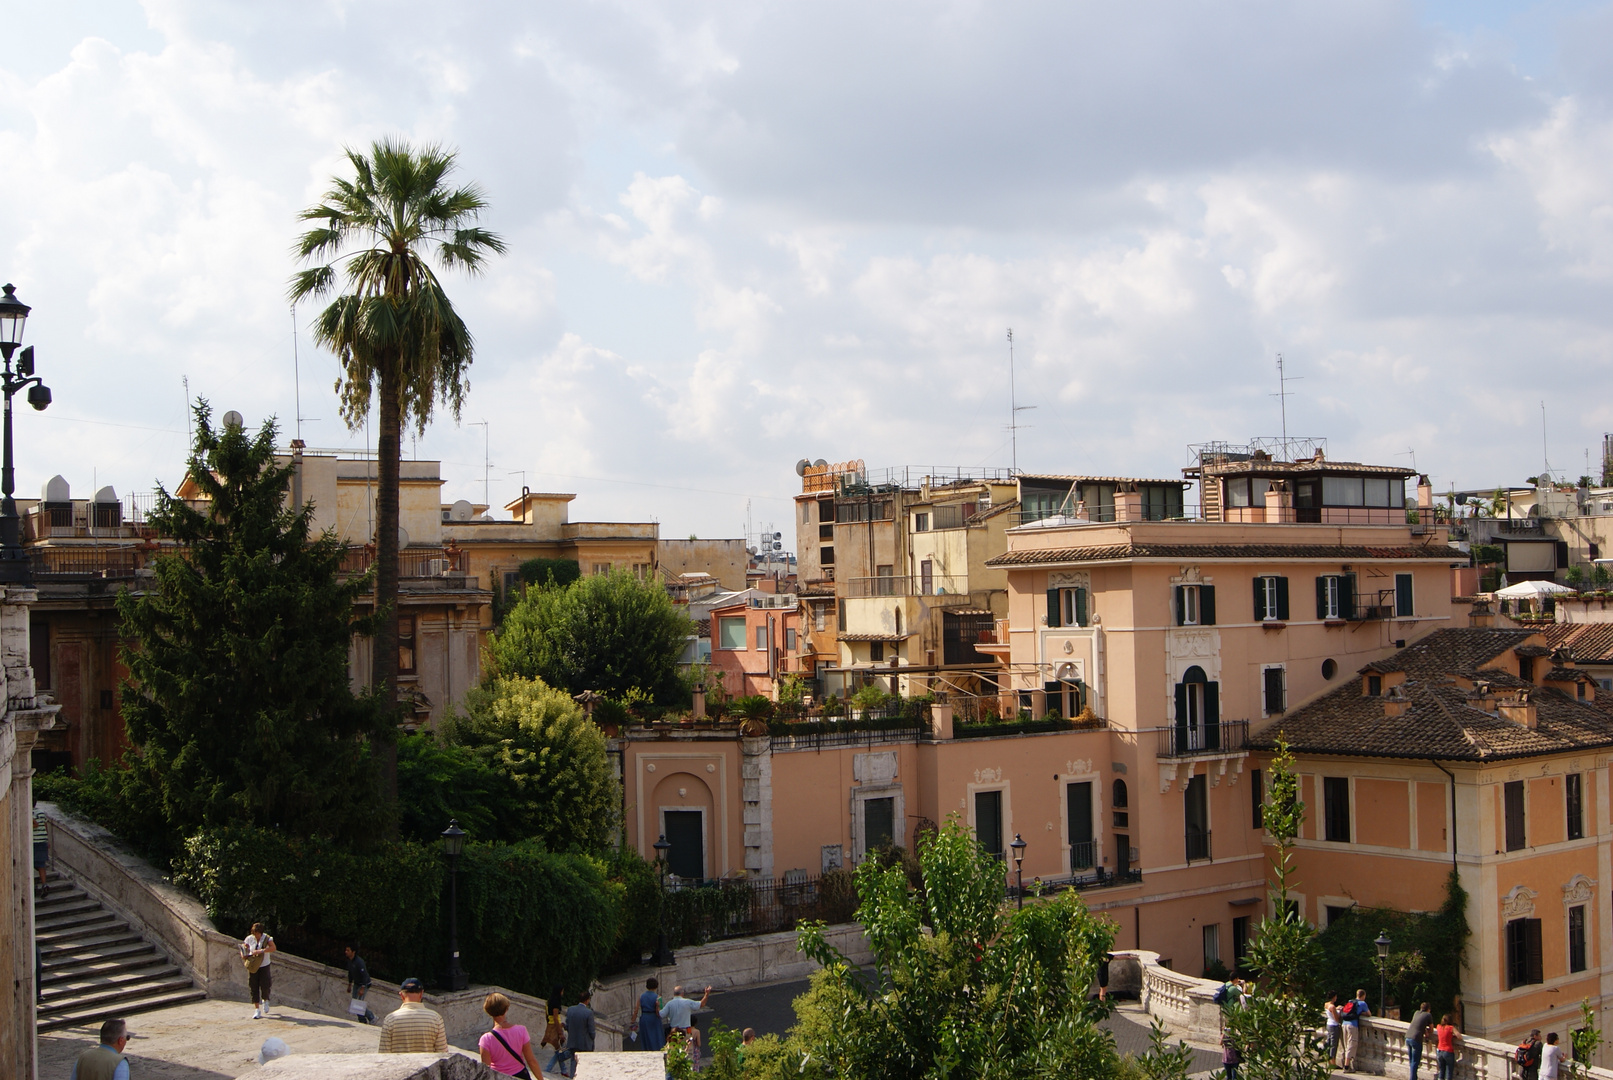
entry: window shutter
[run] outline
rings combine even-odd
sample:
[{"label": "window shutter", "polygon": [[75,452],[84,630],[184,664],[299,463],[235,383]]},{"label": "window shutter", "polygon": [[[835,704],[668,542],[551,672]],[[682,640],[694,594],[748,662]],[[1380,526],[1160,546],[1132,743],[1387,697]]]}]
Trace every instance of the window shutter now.
[{"label": "window shutter", "polygon": [[1327,599],[1328,576],[1317,576],[1316,581],[1316,591],[1317,617],[1320,621],[1329,617]]},{"label": "window shutter", "polygon": [[1356,620],[1356,575],[1351,573],[1342,575],[1340,585],[1340,615],[1347,620]]},{"label": "window shutter", "polygon": [[1527,983],[1536,984],[1543,982],[1541,929],[1542,921],[1538,919],[1526,919],[1525,924],[1525,935],[1527,974]]},{"label": "window shutter", "polygon": [[1276,578],[1277,598],[1277,620],[1286,621],[1290,618],[1288,583],[1288,578],[1280,576]]},{"label": "window shutter", "polygon": [[1204,702],[1205,722],[1212,731],[1219,723],[1219,683],[1214,681],[1204,683]]},{"label": "window shutter", "polygon": [[1059,598],[1059,590],[1049,588],[1047,592],[1047,627],[1056,629],[1062,625]]},{"label": "window shutter", "polygon": [[1173,597],[1175,616],[1175,625],[1179,627],[1185,625],[1185,589],[1181,586],[1174,586],[1173,591]]},{"label": "window shutter", "polygon": [[1200,598],[1200,625],[1215,625],[1215,597],[1214,586],[1202,584],[1199,588]]},{"label": "window shutter", "polygon": [[1258,622],[1264,620],[1266,616],[1265,591],[1265,579],[1257,575],[1253,580],[1253,619]]},{"label": "window shutter", "polygon": [[1563,569],[1569,567],[1569,554],[1567,541],[1557,541],[1555,545],[1556,551],[1556,568]]},{"label": "window shutter", "polygon": [[1076,625],[1083,627],[1089,625],[1088,614],[1088,590],[1082,587],[1075,590],[1075,617]]},{"label": "window shutter", "polygon": [[1188,745],[1187,710],[1187,697],[1188,691],[1185,683],[1176,683],[1175,688],[1175,718],[1173,748],[1173,752],[1178,752]]},{"label": "window shutter", "polygon": [[1396,598],[1396,617],[1410,617],[1414,616],[1413,595],[1413,575],[1406,573],[1396,574],[1395,580]]}]

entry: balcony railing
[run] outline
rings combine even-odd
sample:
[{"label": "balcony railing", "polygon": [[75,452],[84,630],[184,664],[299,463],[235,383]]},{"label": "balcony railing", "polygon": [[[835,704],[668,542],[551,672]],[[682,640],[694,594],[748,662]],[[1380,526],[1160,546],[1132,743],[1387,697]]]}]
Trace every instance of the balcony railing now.
[{"label": "balcony railing", "polygon": [[[468,551],[438,548],[404,548],[399,553],[399,578],[441,578],[468,573]],[[345,551],[340,569],[342,573],[357,574],[367,571],[374,562],[376,552],[371,547],[348,547]]]},{"label": "balcony railing", "polygon": [[1154,729],[1157,737],[1156,757],[1173,758],[1239,752],[1247,748],[1249,721],[1245,719],[1198,726],[1174,725]]},{"label": "balcony railing", "polygon": [[1212,859],[1211,848],[1211,831],[1190,829],[1185,834],[1186,862],[1201,861],[1208,861]]},{"label": "balcony railing", "polygon": [[858,577],[846,579],[846,596],[851,598],[925,596],[952,597],[958,604],[969,600],[967,577],[933,574],[928,576],[923,575]]},{"label": "balcony railing", "polygon": [[1094,841],[1089,841],[1073,843],[1070,846],[1070,864],[1072,872],[1079,872],[1092,869],[1094,864]]},{"label": "balcony railing", "polygon": [[88,578],[131,579],[146,565],[143,553],[135,548],[58,547],[34,547],[28,553],[32,569],[36,578],[47,580],[53,578]]}]

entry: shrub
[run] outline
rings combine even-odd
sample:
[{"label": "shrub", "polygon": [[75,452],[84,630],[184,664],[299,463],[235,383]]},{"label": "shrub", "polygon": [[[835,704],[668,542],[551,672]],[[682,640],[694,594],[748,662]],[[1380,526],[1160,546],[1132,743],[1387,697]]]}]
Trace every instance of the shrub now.
[{"label": "shrub", "polygon": [[751,695],[737,698],[732,703],[730,710],[745,720],[759,720],[768,718],[773,713],[773,703],[763,695]]},{"label": "shrub", "polygon": [[471,836],[481,839],[519,839],[504,830],[507,817],[500,811],[517,797],[509,777],[492,768],[470,748],[441,742],[433,732],[400,735],[398,745],[398,770],[400,829],[402,837],[428,843],[435,841],[449,820],[454,818]]},{"label": "shrub", "polygon": [[533,558],[523,561],[518,568],[519,580],[528,585],[537,585],[541,587],[558,587],[563,588],[578,580],[582,576],[578,560],[565,559]]},{"label": "shrub", "polygon": [[104,769],[97,758],[88,759],[76,777],[64,768],[34,778],[34,794],[39,800],[52,801],[106,829],[156,865],[166,868],[180,849],[179,841],[161,812],[161,795],[136,756],[129,752],[121,763]]}]

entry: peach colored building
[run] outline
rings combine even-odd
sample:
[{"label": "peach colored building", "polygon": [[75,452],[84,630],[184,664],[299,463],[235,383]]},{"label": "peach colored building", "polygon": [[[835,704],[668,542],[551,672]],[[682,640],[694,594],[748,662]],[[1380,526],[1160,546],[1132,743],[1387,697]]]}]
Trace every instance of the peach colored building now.
[{"label": "peach colored building", "polygon": [[711,609],[711,650],[710,665],[714,674],[720,674],[727,692],[733,696],[760,695],[775,698],[778,685],[787,675],[802,673],[805,642],[800,632],[800,604],[794,595],[749,591],[734,603]]}]

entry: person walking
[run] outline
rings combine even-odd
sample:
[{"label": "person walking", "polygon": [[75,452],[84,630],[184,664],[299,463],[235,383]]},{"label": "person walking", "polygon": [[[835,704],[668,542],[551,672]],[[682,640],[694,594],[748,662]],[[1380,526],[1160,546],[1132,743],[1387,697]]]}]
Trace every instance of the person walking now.
[{"label": "person walking", "polygon": [[1413,1016],[1408,1026],[1406,1034],[1410,1070],[1409,1074],[1410,1080],[1416,1080],[1423,1049],[1423,1041],[1429,1026],[1432,1022],[1429,1002],[1422,1002]]},{"label": "person walking", "polygon": [[1347,1002],[1341,1015],[1341,1026],[1343,1039],[1342,1068],[1345,1073],[1353,1072],[1359,1039],[1359,1020],[1371,1014],[1363,990],[1358,990],[1355,997]]},{"label": "person walking", "polygon": [[581,996],[580,1001],[566,1010],[564,1021],[566,1044],[566,1065],[570,1071],[562,1070],[562,1075],[575,1077],[577,1069],[577,1054],[584,1052],[591,1052],[595,1050],[596,1030],[595,1014],[591,1007],[591,991],[585,990]]},{"label": "person walking", "polygon": [[38,875],[41,896],[48,894],[47,870],[49,859],[49,836],[46,816],[36,807],[33,818],[32,844],[32,864]]},{"label": "person walking", "polygon": [[549,1061],[544,1067],[544,1071],[560,1071],[558,1066],[564,1063],[564,1042],[563,1011],[560,1004],[564,988],[555,985],[546,999],[546,1017],[545,1030],[539,1045],[552,1048],[553,1052]]},{"label": "person walking", "polygon": [[1440,1023],[1436,1028],[1436,1044],[1437,1080],[1454,1080],[1455,1072],[1456,1054],[1461,1042],[1460,1036],[1453,1024],[1451,1014],[1447,1013],[1442,1016]]},{"label": "person walking", "polygon": [[253,1020],[268,1016],[272,983],[272,954],[277,951],[277,946],[261,921],[253,924],[251,932],[243,941],[240,947],[248,975],[249,990],[255,1010]]},{"label": "person walking", "polygon": [[[371,985],[371,977],[368,972],[366,963],[358,954],[356,941],[346,946],[344,951],[347,962],[349,993],[350,997],[349,1014],[355,1016],[361,1023],[372,1024],[377,1020],[374,1014],[367,1004],[367,993]],[[353,1002],[363,1003],[363,1013],[359,1014],[353,1011]]]},{"label": "person walking", "polygon": [[525,1026],[510,1024],[507,1017],[511,1002],[505,994],[494,992],[488,994],[484,1000],[484,1010],[493,1021],[494,1028],[480,1037],[478,1044],[481,1062],[500,1074],[515,1076],[524,1080],[533,1080],[541,1071],[535,1058],[529,1033]]},{"label": "person walking", "polygon": [[447,1044],[444,1021],[440,1015],[423,1004],[424,984],[417,977],[405,978],[401,985],[399,994],[402,1005],[383,1019],[378,1048],[379,1053],[419,1053],[446,1052]]},{"label": "person walking", "polygon": [[1223,1073],[1224,1080],[1237,1080],[1239,1067],[1241,1063],[1241,1053],[1232,1030],[1228,1029],[1223,1032],[1221,1041],[1223,1049],[1222,1057]]},{"label": "person walking", "polygon": [[685,1031],[694,1026],[692,1018],[694,1013],[707,1007],[712,988],[707,986],[701,999],[697,1002],[683,995],[682,986],[675,986],[672,996],[660,1010],[660,1017],[669,1030],[681,1030]]},{"label": "person walking", "polygon": [[1556,1032],[1550,1032],[1545,1037],[1545,1044],[1542,1049],[1540,1075],[1540,1080],[1559,1080],[1562,1057],[1562,1051],[1558,1043],[1558,1036]]},{"label": "person walking", "polygon": [[1522,1075],[1522,1080],[1538,1080],[1542,1059],[1542,1046],[1539,1029],[1531,1029],[1528,1037],[1517,1049],[1515,1058]]},{"label": "person walking", "polygon": [[99,1045],[80,1054],[75,1061],[70,1076],[70,1080],[130,1080],[130,1064],[122,1052],[132,1034],[123,1019],[110,1019],[101,1024]]},{"label": "person walking", "polygon": [[1326,1020],[1326,1039],[1325,1048],[1330,1066],[1337,1067],[1341,1035],[1341,1022],[1338,1001],[1338,994],[1334,993],[1328,997],[1324,1004]]},{"label": "person walking", "polygon": [[639,1012],[636,1022],[639,1038],[640,1049],[646,1051],[661,1051],[665,1045],[665,1033],[660,1016],[661,1004],[657,991],[659,982],[652,977],[646,981],[646,990],[639,996]]}]

